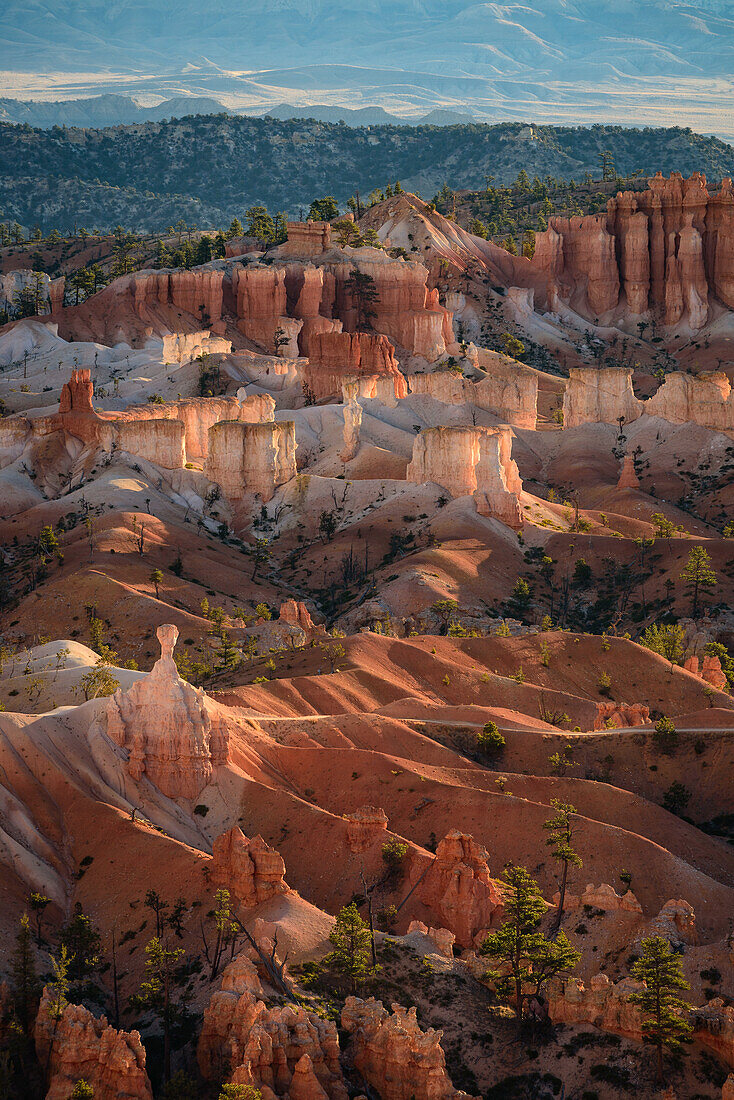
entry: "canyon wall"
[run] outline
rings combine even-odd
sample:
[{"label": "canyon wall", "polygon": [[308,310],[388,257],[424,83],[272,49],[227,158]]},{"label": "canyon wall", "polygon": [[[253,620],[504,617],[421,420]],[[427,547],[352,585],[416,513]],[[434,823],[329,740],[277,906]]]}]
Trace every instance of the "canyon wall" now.
[{"label": "canyon wall", "polygon": [[533,268],[546,277],[549,302],[557,295],[586,316],[597,318],[619,307],[634,317],[652,311],[669,327],[683,320],[695,331],[709,320],[711,299],[716,299],[728,309],[734,309],[734,196],[731,180],[725,177],[717,193],[709,193],[705,176],[695,173],[685,180],[678,172],[666,179],[659,172],[642,192],[621,192],[607,203],[607,213],[568,218],[550,217],[547,231],[537,234]]},{"label": "canyon wall", "polygon": [[227,500],[238,501],[249,493],[258,494],[264,502],[269,501],[277,488],[296,476],[296,451],[295,426],[292,421],[247,424],[239,421],[220,421],[209,430],[208,454],[205,467],[206,476],[218,484]]},{"label": "canyon wall", "polygon": [[149,319],[160,306],[168,306],[193,315],[206,325],[215,324],[222,318],[224,272],[220,269],[200,268],[194,270],[165,270],[136,272],[112,285],[122,294],[127,288],[132,297],[136,314],[143,320]]}]

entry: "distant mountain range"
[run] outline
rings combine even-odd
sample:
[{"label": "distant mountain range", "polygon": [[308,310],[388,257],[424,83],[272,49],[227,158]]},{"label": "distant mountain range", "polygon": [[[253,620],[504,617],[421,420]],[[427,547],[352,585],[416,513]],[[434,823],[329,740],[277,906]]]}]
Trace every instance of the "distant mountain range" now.
[{"label": "distant mountain range", "polygon": [[[232,112],[220,101],[212,97],[194,96],[180,96],[162,101],[154,106],[145,106],[136,97],[112,93],[102,95],[55,101],[0,98],[0,121],[46,129],[54,126],[91,128],[159,121],[191,115],[207,115],[223,113],[245,113],[241,111]],[[343,122],[351,126],[391,125],[453,125],[476,121],[474,115],[437,108],[416,119],[391,114],[380,107],[348,108],[318,104],[302,107],[282,103],[261,114],[281,120],[297,118],[314,118],[319,121],[333,123]]]},{"label": "distant mountain range", "polygon": [[[618,122],[629,124],[678,124],[734,138],[731,98],[734,91],[734,0],[516,0],[490,4],[469,0],[248,0],[234,5],[230,0],[116,0],[5,0],[0,6],[1,92],[15,100],[71,100],[101,92],[140,97],[142,115],[114,114],[133,107],[109,102],[110,117],[83,117],[87,124],[152,120],[155,103],[193,96],[250,114],[267,112],[283,103],[309,108],[383,109],[389,115],[414,122],[436,108],[492,120],[522,119],[539,123]],[[29,122],[46,126],[35,106]]]},{"label": "distant mountain range", "polygon": [[499,183],[511,183],[522,169],[533,175],[581,180],[586,171],[598,178],[600,154],[610,149],[619,174],[700,170],[714,180],[734,173],[734,148],[729,144],[679,128],[665,130],[594,126],[585,128],[535,127],[519,123],[492,125],[348,127],[342,123],[219,115],[201,115],[163,122],[150,122],[104,129],[34,129],[0,122],[0,208],[3,218],[44,229],[110,228],[119,223],[131,229],[158,231],[182,218],[189,224],[212,227],[225,225],[252,205],[263,203],[271,209],[302,217],[313,199],[332,193],[342,204],[358,189],[363,196],[399,178],[404,187],[430,199],[446,181],[453,188],[483,188],[488,173]]}]

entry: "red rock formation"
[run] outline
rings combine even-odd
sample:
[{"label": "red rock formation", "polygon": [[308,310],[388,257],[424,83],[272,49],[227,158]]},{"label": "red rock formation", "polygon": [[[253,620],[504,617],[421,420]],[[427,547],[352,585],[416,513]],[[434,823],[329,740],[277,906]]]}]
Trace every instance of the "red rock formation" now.
[{"label": "red rock formation", "polygon": [[727,685],[727,679],[721,668],[721,663],[719,657],[708,655],[703,655],[701,664],[698,656],[693,655],[686,658],[683,665],[684,668],[708,683],[720,690],[725,690]]},{"label": "red rock formation", "polygon": [[407,397],[407,384],[399,369],[392,344],[385,336],[375,333],[328,332],[312,334],[309,345],[309,360],[304,373],[305,382],[318,401],[342,392],[342,384],[350,379],[365,376],[389,377],[393,380],[395,398]]},{"label": "red rock formation", "polygon": [[640,483],[635,471],[634,459],[634,455],[626,453],[617,483],[617,488],[620,489],[630,488],[635,489],[639,488]]},{"label": "red rock formation", "polygon": [[120,295],[126,291],[132,296],[136,314],[144,320],[154,317],[161,306],[170,306],[194,316],[203,324],[213,324],[221,320],[223,297],[223,270],[199,268],[189,271],[184,270],[162,271],[145,271],[137,272],[112,284]]},{"label": "red rock formation", "polygon": [[65,383],[62,388],[59,401],[59,414],[64,415],[73,411],[78,413],[93,412],[93,384],[91,378],[91,371],[87,369],[74,369],[72,373],[69,382]]},{"label": "red rock formation", "polygon": [[673,325],[685,318],[692,329],[700,329],[708,320],[710,296],[715,296],[728,308],[734,308],[734,194],[730,179],[724,179],[718,193],[709,194],[705,177],[695,172],[687,181],[678,172],[665,179],[660,173],[649,180],[645,192],[621,192],[608,202],[607,215],[596,214],[583,218],[550,218],[547,232],[537,234],[533,268],[546,276],[547,295],[558,294],[584,314],[597,316],[617,307],[620,285],[624,309],[631,315],[642,315],[650,308],[657,310],[665,325]]},{"label": "red rock formation", "polygon": [[[587,988],[579,979],[555,980],[548,985],[548,1009],[550,1019],[555,1023],[578,1024],[585,1023],[638,1041],[642,1040],[642,1015],[637,1007],[629,1003],[629,995],[644,987],[629,977],[613,984],[607,974],[601,973],[593,976]],[[694,1040],[709,1048],[730,1066],[734,1066],[734,1007],[726,1006],[722,998],[714,998],[703,1006],[691,1008],[691,1020]]]},{"label": "red rock formation", "polygon": [[519,499],[523,487],[518,468],[511,456],[512,448],[512,431],[505,426],[494,429],[486,429],[482,432],[479,443],[479,454],[475,472],[477,486],[474,495],[478,513],[493,517],[512,527],[522,526],[522,513]]},{"label": "red rock formation", "polygon": [[220,320],[222,315],[223,287],[223,271],[202,268],[190,271],[172,270],[169,279],[170,302],[177,308],[194,315],[206,323],[212,324]]},{"label": "red rock formation", "polygon": [[287,224],[287,241],[279,246],[278,253],[282,256],[289,256],[308,257],[320,255],[331,247],[331,226],[329,222],[319,221],[296,222],[290,221]]},{"label": "red rock formation", "polygon": [[281,604],[278,619],[302,630],[306,637],[309,642],[313,636],[327,634],[324,625],[315,625],[306,606],[303,602],[292,599],[288,599]]},{"label": "red rock formation", "polygon": [[734,1074],[730,1074],[722,1087],[722,1096],[721,1100],[734,1100]]},{"label": "red rock formation", "polygon": [[[370,249],[359,249],[353,255],[353,263],[361,273],[371,276],[378,299],[373,305],[372,325],[375,330],[388,336],[393,343],[433,363],[445,352],[446,345],[447,311],[437,305],[435,296],[427,288],[428,270],[421,264],[399,260],[390,260],[383,254]],[[347,286],[353,265],[347,263],[329,264],[336,282],[334,315],[342,320],[346,331],[356,331],[360,321],[359,311]]]},{"label": "red rock formation", "polygon": [[605,728],[624,728],[644,725],[649,722],[649,708],[641,704],[626,704],[609,701],[596,704],[597,714],[594,723],[594,730],[601,730]]},{"label": "red rock formation", "polygon": [[354,1065],[371,1087],[377,1090],[383,1100],[414,1100],[417,1096],[424,1100],[457,1100],[468,1095],[454,1088],[446,1070],[444,1053],[440,1044],[442,1032],[431,1029],[423,1032],[417,1023],[415,1007],[407,1010],[396,1004],[392,1005],[393,1015],[389,1014],[380,1001],[373,999],[363,1000],[349,996],[341,1013],[342,1027],[350,1033]]},{"label": "red rock formation", "polygon": [[[435,858],[416,891],[419,901],[439,918],[441,926],[452,932],[460,946],[470,948],[478,937],[482,938],[495,920],[502,905],[502,898],[497,885],[490,877],[486,850],[468,835],[453,829],[437,846]],[[410,885],[414,885],[425,868],[425,863],[416,863],[409,869]]]},{"label": "red rock formation", "polygon": [[212,884],[217,887],[225,887],[230,890],[235,899],[246,908],[251,908],[278,894],[287,892],[288,888],[284,880],[285,864],[279,853],[268,845],[259,835],[250,840],[236,826],[220,835],[214,840],[210,876]]},{"label": "red rock formation", "polygon": [[161,657],[148,675],[134,683],[127,691],[119,690],[105,702],[100,720],[107,735],[116,743],[128,751],[128,770],[133,779],[140,781],[144,776],[170,798],[195,799],[213,777],[213,768],[228,762],[228,733],[215,708],[200,689],[194,688],[179,676],[173,657],[178,631],[174,625],[159,626],[157,633],[161,646]]},{"label": "red rock formation", "polygon": [[65,276],[50,280],[49,289],[49,303],[51,315],[64,307],[65,281]]},{"label": "red rock formation", "polygon": [[296,476],[296,447],[294,422],[288,421],[249,424],[238,421],[223,421],[211,426],[208,435],[208,452],[205,470],[208,477],[219,485],[225,497],[232,501],[238,501],[248,494],[258,494],[264,502],[269,501],[277,488]]},{"label": "red rock formation", "polygon": [[358,853],[366,851],[379,839],[385,837],[389,818],[383,809],[372,806],[364,806],[351,813],[343,815],[348,823],[347,830],[347,843],[351,852]]},{"label": "red rock formation", "polygon": [[614,984],[606,974],[600,973],[592,977],[588,987],[579,979],[555,980],[548,985],[548,1014],[553,1023],[572,1024],[589,1023],[601,1029],[641,1041],[642,1035],[641,1026],[642,1018],[638,1009],[629,1003],[629,995],[644,987],[629,977]]},{"label": "red rock formation", "polygon": [[276,352],[275,335],[282,317],[286,316],[285,270],[276,267],[251,264],[233,268],[233,288],[236,299],[236,311],[238,319],[238,327],[243,334],[272,353]]},{"label": "red rock formation", "polygon": [[221,990],[213,994],[205,1013],[197,1054],[200,1071],[206,1080],[220,1080],[225,1073],[234,1084],[252,1085],[263,1090],[263,1098],[278,1098],[300,1096],[305,1100],[323,1100],[313,1084],[314,1077],[327,1100],[347,1100],[347,1093],[340,1067],[337,1030],[333,1023],[293,1005],[268,1009],[260,997],[263,993],[254,967],[239,957],[224,971]]},{"label": "red rock formation", "polygon": [[[586,886],[584,892],[580,897],[567,892],[564,897],[564,912],[588,906],[607,912],[613,912],[622,911],[642,915],[642,908],[636,896],[629,890],[623,895],[619,895],[610,884],[600,884],[597,888],[591,883]],[[557,907],[560,900],[560,893],[556,892],[553,897],[553,904]]]},{"label": "red rock formation", "polygon": [[95,1018],[84,1006],[67,1004],[58,1022],[52,1017],[52,996],[45,987],[40,1004],[35,1027],[35,1047],[41,1065],[48,1063],[48,1090],[45,1100],[67,1100],[78,1080],[83,1079],[93,1088],[94,1096],[104,1100],[152,1100],[152,1090],[146,1071],[146,1054],[137,1031],[119,1031],[109,1026],[105,1017]]}]

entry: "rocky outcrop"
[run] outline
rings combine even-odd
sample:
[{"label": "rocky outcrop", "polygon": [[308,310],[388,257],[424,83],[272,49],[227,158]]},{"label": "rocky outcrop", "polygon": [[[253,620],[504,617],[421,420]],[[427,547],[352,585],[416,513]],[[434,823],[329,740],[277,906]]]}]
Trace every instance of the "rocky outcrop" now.
[{"label": "rocky outcrop", "polygon": [[396,398],[407,397],[407,384],[399,369],[392,344],[383,334],[361,332],[329,332],[312,334],[309,345],[309,360],[304,372],[305,382],[317,401],[341,392],[345,381],[366,376],[386,377],[392,379]]},{"label": "rocky outcrop", "polygon": [[475,381],[455,371],[441,370],[411,375],[408,380],[411,393],[426,394],[445,404],[459,405],[472,404],[505,421],[513,427],[535,430],[537,419],[538,381],[537,373],[509,357],[483,349],[476,349],[477,365],[487,375]]},{"label": "rocky outcrop", "polygon": [[347,825],[347,843],[352,853],[361,853],[367,851],[377,840],[386,836],[388,817],[383,809],[372,806],[364,806],[351,813],[344,815]]},{"label": "rocky outcrop", "polygon": [[649,708],[641,704],[629,704],[607,701],[596,704],[597,713],[594,722],[594,730],[601,730],[605,728],[625,728],[649,724]]},{"label": "rocky outcrop", "polygon": [[360,440],[360,431],[362,419],[362,408],[358,401],[359,393],[359,382],[355,380],[350,380],[342,383],[342,395],[344,419],[343,440],[343,447],[340,456],[343,462],[347,462],[354,458],[359,450]]},{"label": "rocky outcrop", "polygon": [[99,720],[105,735],[127,752],[127,769],[133,780],[140,781],[145,777],[169,798],[195,799],[213,778],[214,768],[228,762],[229,735],[225,723],[202,689],[194,688],[179,676],[173,656],[178,630],[173,624],[158,626],[157,634],[161,645],[161,656],[148,675],[138,680],[126,691],[121,689],[105,701]]},{"label": "rocky outcrop", "polygon": [[[627,912],[642,915],[642,907],[633,893],[629,890],[623,895],[619,895],[610,884],[602,884],[597,887],[589,882],[581,896],[571,894],[567,891],[564,897],[564,911],[571,911],[588,906],[606,912]],[[553,898],[553,905],[558,906],[561,894],[557,891]]]},{"label": "rocky outcrop", "polygon": [[435,947],[437,953],[446,958],[453,959],[454,955],[453,948],[456,938],[452,932],[444,928],[427,927],[423,922],[413,920],[410,923],[407,930],[407,934],[418,932],[430,939]]},{"label": "rocky outcrop", "polygon": [[642,413],[643,403],[635,397],[632,385],[632,368],[604,368],[580,367],[570,369],[565,391],[563,408],[564,428],[572,428],[585,423],[614,423],[623,416],[627,422],[637,419]]},{"label": "rocky outcrop", "polygon": [[215,838],[213,845],[210,880],[215,887],[224,887],[229,889],[235,899],[246,908],[251,908],[277,895],[289,891],[285,881],[285,864],[279,853],[268,845],[259,834],[251,840],[236,826]]},{"label": "rocky outcrop", "polygon": [[346,331],[357,331],[361,320],[358,305],[350,291],[348,281],[354,267],[372,279],[377,298],[370,308],[374,311],[371,321],[375,330],[388,336],[393,343],[432,363],[445,352],[447,339],[453,340],[449,313],[438,303],[438,293],[427,288],[428,271],[422,264],[400,260],[390,260],[382,253],[372,249],[349,250],[352,263],[329,264],[335,278],[336,296],[333,315],[341,319]]},{"label": "rocky outcrop", "polygon": [[478,461],[475,469],[476,487],[474,494],[477,510],[480,514],[496,518],[509,526],[518,527],[522,525],[522,515],[519,498],[523,487],[518,468],[512,457],[512,432],[507,426],[494,429],[485,429],[480,436]]},{"label": "rocky outcrop", "polygon": [[641,984],[630,978],[623,979],[615,984],[605,973],[598,973],[591,978],[588,987],[579,979],[553,980],[547,988],[549,1018],[555,1023],[576,1024],[585,1023],[639,1041],[642,1037],[640,1011],[634,1006],[629,1004],[629,996],[643,988]]},{"label": "rocky outcrop", "polygon": [[734,1007],[726,1004],[722,997],[716,997],[702,1006],[693,1009],[691,1019],[694,1030],[694,1039],[710,1049],[726,1063],[730,1068],[734,1067]]},{"label": "rocky outcrop", "polygon": [[315,625],[306,606],[303,602],[292,599],[287,599],[280,605],[279,620],[302,630],[306,641],[310,641],[314,636],[327,634],[324,625]]},{"label": "rocky outcrop", "polygon": [[[591,1024],[595,1027],[642,1042],[642,1014],[636,1006],[629,1003],[629,995],[645,987],[628,977],[614,984],[604,972],[593,976],[587,988],[578,978],[551,981],[548,986],[548,1014],[553,1023],[578,1024]],[[721,998],[715,998],[701,1006],[692,1008],[690,1017],[694,1040],[707,1047],[730,1066],[734,1066],[734,1007],[727,1006]]]},{"label": "rocky outcrop", "polygon": [[678,947],[685,945],[695,945],[698,941],[695,912],[691,904],[682,899],[671,899],[665,903],[656,917],[646,925],[644,932],[639,936],[638,941],[640,945],[643,938],[655,936],[661,936]]},{"label": "rocky outcrop", "polygon": [[93,383],[91,379],[91,371],[87,369],[74,369],[71,374],[69,381],[62,386],[59,401],[59,415],[67,415],[73,411],[80,414],[94,412],[93,403]]},{"label": "rocky outcrop", "polygon": [[727,1078],[722,1088],[722,1096],[721,1100],[734,1100],[734,1074],[730,1074]]},{"label": "rocky outcrop", "polygon": [[676,423],[694,422],[710,429],[734,435],[734,398],[730,381],[725,373],[717,371],[694,375],[678,372],[668,374],[656,393],[644,403],[643,409],[645,413]]},{"label": "rocky outcrop", "polygon": [[414,439],[412,459],[407,469],[407,480],[416,484],[436,483],[454,497],[473,494],[480,513],[493,516],[511,525],[519,524],[521,516],[519,501],[522,484],[517,466],[511,457],[512,436],[509,428],[479,428],[438,426],[421,431]]},{"label": "rocky outcrop", "polygon": [[431,1029],[422,1032],[417,1022],[415,1007],[406,1010],[394,1003],[392,1015],[374,998],[363,1000],[349,996],[341,1013],[341,1025],[351,1035],[350,1046],[355,1067],[384,1100],[452,1100],[468,1096],[454,1088],[446,1070],[444,1053],[440,1043],[442,1032]]},{"label": "rocky outcrop", "polygon": [[329,222],[319,221],[310,221],[302,222],[288,221],[287,226],[287,239],[278,249],[278,255],[283,256],[306,257],[318,256],[331,248],[331,226]]},{"label": "rocky outcrop", "polygon": [[411,888],[423,874],[415,893],[418,901],[438,917],[440,926],[452,932],[460,946],[470,948],[476,941],[485,939],[486,932],[499,917],[502,905],[502,897],[497,884],[490,878],[487,851],[470,836],[453,829],[438,845],[434,859],[426,872],[424,863],[416,863],[408,870]]},{"label": "rocky outcrop", "polygon": [[92,405],[93,385],[89,369],[73,370],[70,380],[61,388],[59,412],[52,416],[35,418],[29,422],[34,434],[45,435],[58,431],[65,431],[91,446],[99,447],[107,452],[124,451],[166,469],[181,469],[185,463],[185,430],[182,421],[165,416],[158,406],[149,406],[119,413],[97,412]]},{"label": "rocky outcrop", "polygon": [[712,431],[718,431],[734,437],[734,396],[728,377],[722,372],[707,372],[695,375],[678,372],[670,373],[654,395],[646,400],[636,399],[632,385],[632,370],[628,368],[603,368],[581,367],[571,369],[566,384],[564,399],[564,427],[571,428],[586,423],[616,423],[622,416],[628,423],[645,414],[679,424],[693,422]]},{"label": "rocky outcrop", "polygon": [[274,413],[275,403],[271,396],[264,394],[254,394],[241,399],[234,396],[220,396],[204,398],[189,398],[158,405],[154,404],[138,407],[130,407],[120,414],[117,423],[133,421],[164,420],[180,421],[183,425],[185,460],[204,465],[208,456],[209,430],[214,424],[227,420],[238,420],[243,423],[255,423],[272,422]]},{"label": "rocky outcrop", "polygon": [[222,421],[209,429],[207,458],[205,468],[206,475],[219,485],[225,497],[231,501],[239,501],[249,494],[256,494],[265,502],[270,501],[277,488],[296,476],[296,451],[295,426],[292,421],[247,424],[236,421]]},{"label": "rocky outcrop", "polygon": [[146,1071],[146,1053],[137,1031],[126,1032],[109,1026],[105,1017],[96,1018],[83,1006],[67,1003],[58,1022],[52,1015],[53,1006],[52,995],[46,986],[41,1000],[35,1026],[35,1045],[40,1065],[48,1065],[48,1090],[45,1100],[68,1100],[77,1082],[82,1078],[90,1085],[95,1096],[107,1100],[152,1100],[152,1090]]},{"label": "rocky outcrop", "polygon": [[725,177],[718,192],[710,194],[705,177],[696,172],[687,180],[676,172],[666,179],[659,172],[642,192],[621,192],[608,201],[607,213],[582,217],[549,219],[548,230],[537,234],[533,268],[544,275],[550,304],[556,295],[586,316],[598,317],[619,307],[631,316],[640,316],[652,309],[668,327],[683,320],[696,331],[708,321],[712,297],[729,309],[734,308],[734,193],[731,180]]},{"label": "rocky outcrop", "polygon": [[717,656],[704,654],[700,660],[696,654],[686,658],[683,665],[684,668],[719,690],[726,690],[728,681],[722,669],[720,660]]},{"label": "rocky outcrop", "polygon": [[[261,998],[264,994],[253,964],[242,954],[224,970],[221,990],[214,993],[205,1012],[197,1053],[201,1074],[207,1080],[221,1080],[224,1075],[234,1084],[251,1085],[262,1090],[264,1100],[337,1100],[348,1100],[339,1060],[338,1031],[333,1023],[294,1005],[268,1008]],[[322,1092],[316,1091],[314,1078]]]}]

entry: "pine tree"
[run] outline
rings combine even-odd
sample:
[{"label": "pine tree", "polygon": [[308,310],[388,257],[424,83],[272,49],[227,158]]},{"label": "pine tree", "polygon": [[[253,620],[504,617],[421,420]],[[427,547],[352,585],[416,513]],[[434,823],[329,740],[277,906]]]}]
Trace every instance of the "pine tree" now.
[{"label": "pine tree", "polygon": [[572,835],[571,817],[577,812],[573,805],[564,803],[554,798],[551,803],[556,812],[554,816],[545,822],[543,827],[549,834],[546,845],[553,848],[552,854],[555,859],[562,863],[562,875],[559,890],[560,895],[555,927],[556,932],[561,926],[569,866],[582,867],[582,861],[571,845]]},{"label": "pine tree", "polygon": [[717,584],[716,574],[712,568],[710,556],[701,545],[692,547],[685,566],[680,575],[680,579],[684,581],[687,594],[691,597],[692,605],[692,618],[697,618],[702,596]]},{"label": "pine tree", "polygon": [[546,910],[546,906],[536,882],[524,867],[509,865],[501,875],[506,884],[505,909],[507,919],[500,929],[486,938],[480,953],[496,960],[499,966],[489,971],[498,993],[514,1001],[518,1030],[522,1028],[524,1002],[532,995],[538,996],[543,986],[554,976],[572,971],[581,957],[571,946],[564,932],[560,932],[555,940],[551,940],[537,930]]},{"label": "pine tree", "polygon": [[690,988],[681,971],[680,957],[663,937],[658,936],[642,940],[642,956],[632,965],[631,974],[637,981],[645,982],[645,988],[629,996],[629,1003],[639,1006],[643,1014],[642,1034],[645,1041],[656,1047],[658,1082],[662,1085],[664,1081],[663,1054],[665,1047],[673,1053],[680,1053],[683,1043],[689,1040],[693,1028],[686,1017],[690,1009],[689,1005],[677,996],[677,991]]},{"label": "pine tree", "polygon": [[25,1034],[30,1035],[40,992],[40,985],[36,972],[29,919],[27,914],[23,914],[16,938],[16,947],[12,961],[12,990],[15,1012]]},{"label": "pine tree", "polygon": [[371,955],[371,936],[368,926],[362,919],[354,902],[340,910],[329,938],[335,949],[323,959],[325,965],[348,978],[352,993],[356,993],[359,987],[374,971]]},{"label": "pine tree", "polygon": [[357,322],[357,330],[368,331],[372,326],[371,320],[375,315],[374,306],[380,299],[373,277],[354,268],[345,283],[345,289],[351,297],[358,315]]},{"label": "pine tree", "polygon": [[139,1008],[151,1008],[158,1016],[162,1024],[163,1036],[163,1068],[164,1082],[169,1082],[171,1075],[171,1032],[173,1024],[180,1015],[181,1006],[175,999],[175,989],[178,982],[177,965],[185,953],[183,948],[169,949],[166,943],[157,937],[153,937],[145,947],[146,954],[145,975],[138,994],[131,998],[131,1006]]}]

